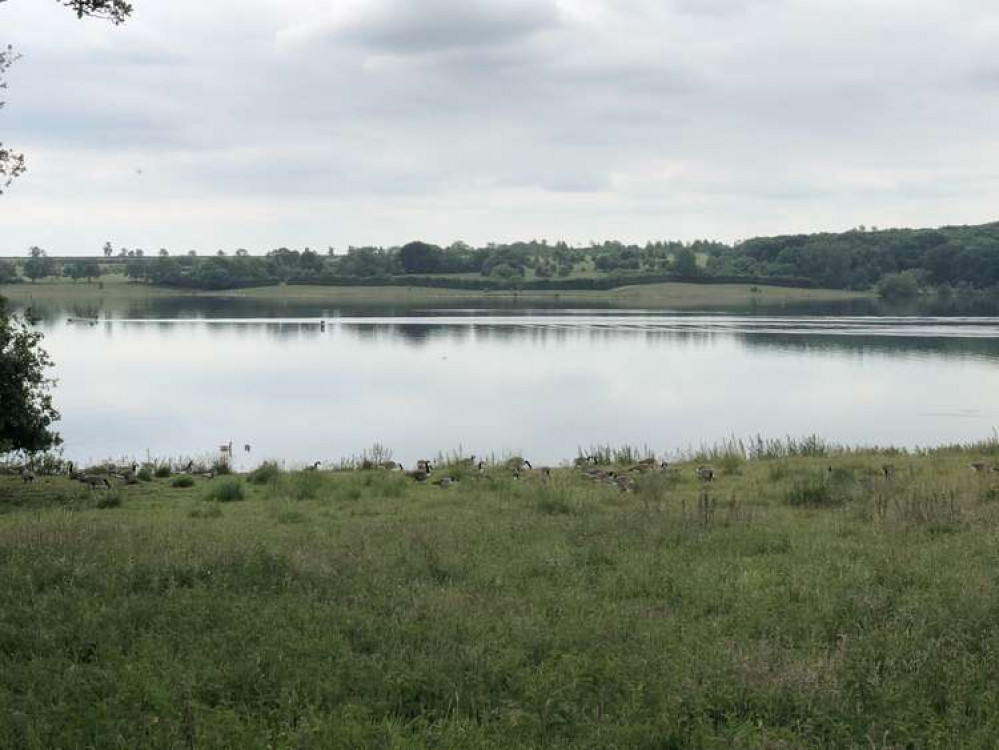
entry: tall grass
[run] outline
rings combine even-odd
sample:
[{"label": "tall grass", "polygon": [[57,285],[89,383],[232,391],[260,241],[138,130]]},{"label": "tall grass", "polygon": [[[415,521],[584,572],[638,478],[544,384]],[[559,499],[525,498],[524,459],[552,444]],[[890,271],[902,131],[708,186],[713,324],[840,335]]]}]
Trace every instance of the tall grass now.
[{"label": "tall grass", "polygon": [[[0,738],[0,747],[46,748],[337,747],[758,747],[817,748],[992,747],[999,737],[998,591],[995,585],[998,474],[971,471],[977,452],[896,455],[894,477],[881,473],[882,453],[853,452],[756,460],[745,454],[735,473],[720,471],[709,485],[696,481],[693,462],[666,471],[634,472],[634,492],[592,482],[574,468],[557,469],[547,483],[536,473],[470,477],[445,490],[393,471],[281,472],[275,480],[253,485],[243,477],[197,478],[194,495],[161,480],[117,489],[123,506],[99,510],[100,493],[55,476],[25,486],[16,476],[0,477]],[[197,502],[231,484],[243,501],[228,504]]]}]

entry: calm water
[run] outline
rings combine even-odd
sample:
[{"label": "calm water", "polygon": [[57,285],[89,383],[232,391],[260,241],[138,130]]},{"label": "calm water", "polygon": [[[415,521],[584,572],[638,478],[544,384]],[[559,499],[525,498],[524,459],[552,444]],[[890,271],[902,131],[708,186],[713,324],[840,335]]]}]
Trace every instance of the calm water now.
[{"label": "calm water", "polygon": [[[221,443],[250,444],[253,452],[238,456],[244,466],[270,457],[293,463],[340,459],[382,442],[404,463],[460,446],[467,454],[520,453],[537,461],[554,462],[574,456],[579,446],[632,444],[670,452],[734,437],[818,434],[836,442],[914,446],[986,438],[999,423],[999,317],[889,316],[822,311],[725,314],[551,309],[336,310],[303,306],[161,300],[134,307],[43,310],[41,325],[60,380],[56,393],[67,457],[79,460],[155,456],[208,455]],[[66,321],[69,315],[100,318],[96,325]]]}]

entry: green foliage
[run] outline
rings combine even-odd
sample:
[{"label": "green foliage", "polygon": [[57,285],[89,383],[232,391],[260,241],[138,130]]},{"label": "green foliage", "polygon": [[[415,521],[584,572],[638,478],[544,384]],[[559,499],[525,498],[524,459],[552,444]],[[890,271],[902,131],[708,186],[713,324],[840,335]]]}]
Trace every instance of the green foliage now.
[{"label": "green foliage", "polygon": [[[227,509],[179,497],[163,484],[119,488],[128,512],[97,511],[99,495],[57,476],[26,486],[15,476],[0,476],[0,702],[0,746],[35,748],[356,747],[764,748],[991,747],[999,735],[995,563],[999,503],[981,503],[980,492],[996,480],[967,468],[982,453],[949,448],[908,458],[894,479],[865,484],[884,459],[880,453],[857,451],[818,458],[745,459],[738,475],[719,476],[707,491],[692,478],[693,463],[637,477],[639,489],[628,493],[593,484],[574,469],[557,469],[549,484],[528,473],[520,481],[471,479],[445,491],[386,471],[320,472],[314,499],[285,503],[290,473]],[[804,512],[786,501],[789,486],[821,482],[852,501],[841,510]]]},{"label": "green foliage", "polygon": [[195,482],[194,478],[188,475],[178,475],[172,479],[171,486],[175,488],[190,488],[194,486]]},{"label": "green foliage", "polygon": [[0,406],[0,454],[14,451],[41,452],[61,443],[59,436],[53,431],[52,425],[60,418],[52,403],[51,389],[53,381],[46,377],[46,370],[52,366],[52,361],[41,345],[43,334],[32,329],[23,317],[7,313],[0,299]]},{"label": "green foliage", "polygon": [[905,272],[885,274],[877,284],[876,291],[880,297],[890,300],[909,299],[918,296],[920,285],[917,275],[909,270]]},{"label": "green foliage", "polygon": [[259,485],[272,484],[278,480],[282,473],[280,468],[276,462],[264,462],[246,476],[248,480],[251,484]]},{"label": "green foliage", "polygon": [[169,478],[172,473],[171,465],[165,463],[157,465],[155,469],[154,474],[156,478]]},{"label": "green foliage", "polygon": [[785,493],[786,502],[791,506],[820,508],[841,505],[844,501],[844,497],[836,492],[835,484],[825,476],[818,474],[795,480]]},{"label": "green foliage", "polygon": [[14,283],[19,279],[17,270],[13,263],[5,260],[0,260],[0,284],[9,284]]},{"label": "green foliage", "polygon": [[221,507],[216,504],[207,507],[195,508],[189,511],[188,515],[190,518],[203,519],[214,519],[221,518],[223,514]]},{"label": "green foliage", "polygon": [[137,478],[142,482],[151,482],[154,477],[153,473],[148,466],[144,466],[137,472]]},{"label": "green foliage", "polygon": [[124,505],[124,499],[122,493],[118,490],[110,490],[100,495],[95,503],[95,507],[100,510],[119,508]]},{"label": "green foliage", "polygon": [[42,249],[38,247],[32,247],[29,251],[29,257],[24,262],[22,267],[24,275],[34,282],[39,279],[54,275],[56,274],[56,266],[54,260]]},{"label": "green foliage", "polygon": [[231,502],[242,501],[246,499],[246,489],[242,479],[235,477],[225,477],[211,482],[206,486],[206,490],[203,497],[207,500],[218,502]]},{"label": "green foliage", "polygon": [[443,251],[437,246],[422,242],[412,242],[400,248],[399,255],[401,264],[406,273],[434,273],[441,269],[443,258]]},{"label": "green foliage", "polygon": [[689,277],[697,275],[699,272],[696,255],[689,247],[684,247],[676,250],[673,257],[672,264],[673,271],[680,276]]}]

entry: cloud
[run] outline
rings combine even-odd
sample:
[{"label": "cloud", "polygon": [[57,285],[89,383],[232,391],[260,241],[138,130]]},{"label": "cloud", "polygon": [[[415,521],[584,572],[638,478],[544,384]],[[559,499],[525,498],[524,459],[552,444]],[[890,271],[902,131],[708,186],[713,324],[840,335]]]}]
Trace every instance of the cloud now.
[{"label": "cloud", "polygon": [[298,24],[281,32],[282,41],[334,44],[345,41],[359,46],[373,53],[405,56],[444,52],[471,48],[480,49],[511,43],[557,26],[559,22],[558,7],[549,0],[507,0],[500,2],[485,0],[422,0],[418,3],[407,0],[375,0],[339,13],[326,21]]},{"label": "cloud", "polygon": [[78,21],[56,3],[0,3],[0,24],[24,57],[11,71],[7,105],[0,114],[2,140],[26,152],[30,171],[0,201],[0,254],[44,240],[54,252],[101,245],[106,234],[128,245],[248,247],[401,243],[411,236],[479,242],[534,236],[580,241],[608,237],[639,241],[654,237],[743,237],[756,233],[878,225],[969,223],[994,218],[999,119],[994,103],[999,16],[985,0],[837,0],[339,0],[177,1],[143,4],[125,27]]}]

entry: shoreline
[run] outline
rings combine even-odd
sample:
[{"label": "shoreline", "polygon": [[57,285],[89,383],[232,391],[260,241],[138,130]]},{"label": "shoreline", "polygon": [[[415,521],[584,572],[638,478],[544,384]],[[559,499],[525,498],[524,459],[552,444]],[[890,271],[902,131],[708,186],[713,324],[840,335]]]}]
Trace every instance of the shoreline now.
[{"label": "shoreline", "polygon": [[342,286],[284,285],[213,291],[176,289],[129,282],[119,277],[111,277],[103,282],[60,282],[24,283],[0,286],[0,296],[17,303],[72,301],[166,299],[234,299],[281,302],[317,303],[388,304],[392,303],[415,304],[438,301],[553,302],[615,304],[624,307],[636,306],[670,308],[718,306],[777,305],[791,303],[854,301],[877,299],[873,292],[736,284],[702,284],[682,282],[622,286],[611,290],[531,291],[501,290],[480,291],[416,286]]}]

